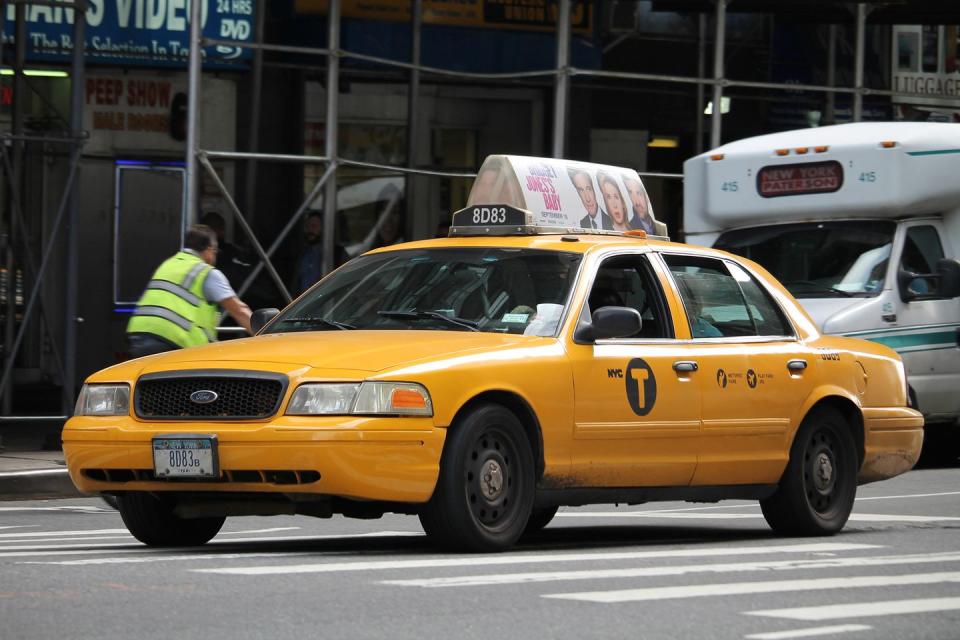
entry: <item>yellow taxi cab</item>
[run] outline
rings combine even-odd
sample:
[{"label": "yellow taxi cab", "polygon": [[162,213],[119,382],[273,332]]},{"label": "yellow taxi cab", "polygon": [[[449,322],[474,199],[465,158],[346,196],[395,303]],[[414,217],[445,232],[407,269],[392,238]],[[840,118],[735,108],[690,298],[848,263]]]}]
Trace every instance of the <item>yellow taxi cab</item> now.
[{"label": "yellow taxi cab", "polygon": [[127,529],[144,544],[161,546],[202,544],[216,535],[227,516],[289,514],[375,518],[387,512],[417,514],[427,534],[440,545],[467,550],[500,550],[549,523],[559,506],[668,500],[758,499],[769,526],[784,535],[825,535],[840,531],[849,517],[858,484],[892,477],[913,468],[922,444],[922,416],[908,406],[904,368],[896,352],[876,343],[822,335],[791,295],[760,266],[731,254],[648,237],[643,228],[660,229],[635,171],[548,159],[493,155],[482,166],[466,208],[453,215],[450,237],[391,246],[365,254],[333,272],[281,312],[266,310],[255,314],[258,336],[127,361],[89,376],[62,436],[71,479],[83,492],[115,496]]}]

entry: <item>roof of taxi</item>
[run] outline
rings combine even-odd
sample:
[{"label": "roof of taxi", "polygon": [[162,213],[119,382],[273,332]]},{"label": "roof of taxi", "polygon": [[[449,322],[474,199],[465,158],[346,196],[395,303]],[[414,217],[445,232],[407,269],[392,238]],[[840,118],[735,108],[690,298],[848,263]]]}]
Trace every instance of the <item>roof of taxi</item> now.
[{"label": "roof of taxi", "polygon": [[[606,247],[670,247],[687,246],[682,244],[659,239],[619,234],[597,234],[584,232],[557,234],[507,235],[455,236],[415,241],[379,248],[377,252],[393,250],[466,247],[493,247],[526,248],[583,253],[595,248]],[[689,246],[692,250],[717,254],[721,252],[702,247]]]}]

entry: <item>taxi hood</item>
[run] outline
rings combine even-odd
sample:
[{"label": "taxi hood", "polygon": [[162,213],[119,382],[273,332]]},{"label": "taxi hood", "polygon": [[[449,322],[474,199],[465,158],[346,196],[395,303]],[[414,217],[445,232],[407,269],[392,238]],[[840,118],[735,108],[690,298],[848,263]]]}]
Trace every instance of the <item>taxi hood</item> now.
[{"label": "taxi hood", "polygon": [[233,340],[162,354],[145,361],[144,373],[179,368],[256,368],[259,362],[265,369],[290,372],[303,367],[327,370],[345,370],[374,373],[392,368],[476,352],[508,348],[513,345],[526,344],[533,338],[521,335],[478,332],[389,330],[385,331],[357,330],[267,334],[251,338]]}]

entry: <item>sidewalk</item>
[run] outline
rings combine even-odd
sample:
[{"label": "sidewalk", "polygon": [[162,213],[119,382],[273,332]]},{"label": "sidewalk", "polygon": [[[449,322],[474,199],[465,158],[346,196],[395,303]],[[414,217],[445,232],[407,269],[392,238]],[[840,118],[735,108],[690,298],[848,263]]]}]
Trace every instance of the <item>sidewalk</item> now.
[{"label": "sidewalk", "polygon": [[63,453],[59,448],[59,425],[0,425],[0,501],[77,497],[81,496],[70,479],[64,461]]}]

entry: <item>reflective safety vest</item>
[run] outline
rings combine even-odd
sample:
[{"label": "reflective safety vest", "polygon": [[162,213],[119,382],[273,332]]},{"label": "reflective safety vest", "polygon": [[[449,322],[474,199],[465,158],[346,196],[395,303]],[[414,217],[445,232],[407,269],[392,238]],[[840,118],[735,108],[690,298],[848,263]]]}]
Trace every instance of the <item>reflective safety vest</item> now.
[{"label": "reflective safety vest", "polygon": [[203,285],[212,267],[192,253],[181,251],[161,264],[154,273],[139,301],[127,328],[127,333],[148,333],[162,338],[183,348],[205,344],[216,340],[216,328],[219,319],[217,305],[207,302],[203,294]]}]

